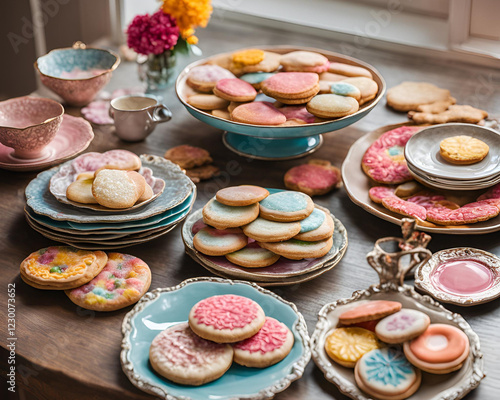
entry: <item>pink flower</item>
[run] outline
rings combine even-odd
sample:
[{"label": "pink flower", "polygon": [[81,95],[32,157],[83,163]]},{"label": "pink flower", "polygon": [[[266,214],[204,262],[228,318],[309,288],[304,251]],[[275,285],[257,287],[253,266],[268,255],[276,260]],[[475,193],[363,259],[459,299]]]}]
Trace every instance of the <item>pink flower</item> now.
[{"label": "pink flower", "polygon": [[160,54],[171,49],[176,45],[179,35],[179,29],[174,18],[160,10],[152,15],[147,14],[136,16],[127,28],[127,42],[128,46],[140,54],[146,55],[153,54]]}]

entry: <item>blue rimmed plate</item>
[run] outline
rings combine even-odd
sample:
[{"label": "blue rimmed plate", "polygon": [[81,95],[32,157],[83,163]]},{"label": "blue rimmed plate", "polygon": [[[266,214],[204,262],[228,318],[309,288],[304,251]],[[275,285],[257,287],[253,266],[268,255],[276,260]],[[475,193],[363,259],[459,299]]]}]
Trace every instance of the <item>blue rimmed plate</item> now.
[{"label": "blue rimmed plate", "polygon": [[[294,304],[284,300],[275,294],[254,284],[243,281],[235,281],[218,278],[195,278],[189,279],[174,287],[157,289],[146,294],[125,317],[122,326],[123,335],[121,357],[122,369],[133,384],[140,389],[163,399],[174,400],[202,400],[211,399],[215,400],[244,399],[252,400],[269,399],[289,386],[291,382],[300,378],[311,356],[307,327],[304,319]],[[199,301],[207,297],[221,294],[235,294],[247,297],[259,303],[267,315],[276,318],[292,330],[295,340],[292,350],[285,359],[275,365],[261,369],[244,367],[233,363],[231,367],[220,379],[201,386],[194,387],[175,384],[155,373],[149,362],[149,348],[154,337],[163,330],[178,323],[187,321],[190,309]]]}]

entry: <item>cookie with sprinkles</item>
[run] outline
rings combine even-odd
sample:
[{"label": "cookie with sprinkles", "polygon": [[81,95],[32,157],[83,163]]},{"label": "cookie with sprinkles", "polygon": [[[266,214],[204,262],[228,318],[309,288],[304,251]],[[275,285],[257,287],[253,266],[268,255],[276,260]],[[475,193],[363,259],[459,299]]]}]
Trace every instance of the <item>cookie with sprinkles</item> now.
[{"label": "cookie with sprinkles", "polygon": [[38,289],[57,290],[63,290],[70,289],[81,286],[93,279],[95,276],[99,274],[106,264],[108,257],[105,252],[99,251],[80,250],[67,246],[52,246],[50,247],[41,249],[31,254],[21,263],[20,268],[21,278],[28,284]]},{"label": "cookie with sprinkles", "polygon": [[92,280],[84,285],[65,292],[71,301],[83,308],[98,311],[114,311],[128,306],[137,302],[148,291],[151,281],[151,273],[150,269],[146,263],[137,257],[130,255],[118,253],[109,253],[107,263],[103,270]]}]

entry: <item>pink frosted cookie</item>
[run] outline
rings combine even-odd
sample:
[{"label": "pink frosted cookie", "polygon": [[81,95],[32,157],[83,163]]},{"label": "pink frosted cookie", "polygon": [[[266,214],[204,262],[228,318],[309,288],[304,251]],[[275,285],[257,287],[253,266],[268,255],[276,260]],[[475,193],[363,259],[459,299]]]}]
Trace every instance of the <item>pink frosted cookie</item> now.
[{"label": "pink frosted cookie", "polygon": [[296,119],[304,121],[306,123],[313,123],[315,118],[312,114],[308,112],[305,105],[301,105],[297,106],[288,106],[278,107],[279,111],[283,113],[286,116],[287,120],[294,120]]},{"label": "pink frosted cookie", "polygon": [[240,342],[233,344],[234,354],[234,361],[239,364],[248,367],[263,368],[277,363],[286,357],[292,349],[294,342],[294,338],[292,333],[288,327],[284,324],[271,317],[266,317],[265,322],[261,329],[253,336]]},{"label": "pink frosted cookie", "polygon": [[363,322],[375,320],[382,318],[395,313],[402,308],[402,304],[394,301],[378,300],[368,301],[347,310],[339,315],[339,322],[344,325],[351,325]]},{"label": "pink frosted cookie", "polygon": [[289,189],[299,191],[307,194],[310,196],[319,195],[323,195],[340,186],[341,182],[341,171],[336,167],[331,165],[329,161],[323,160],[310,160],[309,163],[296,166],[287,171],[284,177],[285,186]]},{"label": "pink frosted cookie", "polygon": [[382,204],[383,199],[387,197],[394,197],[395,195],[395,191],[393,188],[382,186],[376,186],[369,189],[369,196],[371,200],[378,204]]},{"label": "pink frosted cookie", "polygon": [[[263,93],[278,100],[283,103],[288,104],[290,103],[286,100],[292,100],[297,99],[302,101],[303,99],[312,97],[319,92],[319,78],[316,73],[300,72],[284,72],[282,73],[278,73],[264,81],[261,86],[261,89]],[[308,101],[303,101],[304,103]]]},{"label": "pink frosted cookie", "polygon": [[84,154],[74,159],[71,164],[76,174],[91,171],[95,171],[102,168],[111,166],[116,169],[129,170],[139,170],[141,166],[141,161],[139,157],[130,151],[124,150],[111,150],[104,153],[100,153],[92,152]]},{"label": "pink frosted cookie", "polygon": [[491,199],[500,199],[500,183],[491,188],[476,199],[479,201]]},{"label": "pink frosted cookie", "polygon": [[139,258],[130,255],[118,253],[108,253],[108,262],[104,268],[96,277],[86,284],[75,289],[69,290],[65,292],[72,302],[86,309],[98,311],[114,311],[128,306],[137,302],[148,291],[151,281],[151,272],[147,264]]},{"label": "pink frosted cookie", "polygon": [[193,244],[196,249],[197,250],[204,254],[214,256],[219,256],[234,252],[241,249],[246,246],[248,242],[247,238],[239,228],[226,229],[222,230],[216,229],[210,227],[206,227],[199,230],[195,235],[193,239]]},{"label": "pink frosted cookie", "polygon": [[228,79],[235,78],[234,74],[228,70],[217,65],[200,65],[202,66],[197,66],[191,69],[188,75],[186,82],[190,87],[196,90],[203,92],[211,92],[215,87],[217,82],[222,79]]},{"label": "pink frosted cookie", "polygon": [[391,211],[395,212],[399,214],[416,218],[420,220],[425,221],[427,217],[427,212],[425,208],[417,204],[406,201],[396,196],[390,196],[382,199],[382,205]]},{"label": "pink frosted cookie", "polygon": [[430,319],[428,315],[418,310],[403,308],[398,312],[382,319],[375,327],[375,332],[379,339],[387,343],[395,344],[396,343],[402,343],[406,341],[411,340],[419,336],[426,330],[430,323]]},{"label": "pink frosted cookie", "polygon": [[321,73],[327,71],[329,67],[330,63],[328,59],[324,56],[318,53],[306,51],[294,51],[286,54],[281,57],[281,63],[283,67],[284,71],[291,72],[291,71],[298,72],[310,72]]},{"label": "pink frosted cookie", "polygon": [[185,385],[198,386],[215,380],[222,376],[231,366],[233,358],[233,350],[230,345],[215,343],[199,337],[192,331],[187,323],[182,323],[164,330],[156,336],[151,344],[149,352],[149,359],[152,367],[157,373],[174,382]]},{"label": "pink frosted cookie", "polygon": [[222,79],[218,81],[214,89],[214,94],[220,97],[229,101],[238,102],[249,102],[254,100],[257,94],[256,89],[250,84],[240,79],[235,78],[231,79]]},{"label": "pink frosted cookie", "polygon": [[236,295],[223,295],[213,296],[200,301],[192,307],[189,316],[189,325],[196,334],[205,339],[220,343],[234,343],[248,338],[256,334],[264,324],[265,320],[265,316],[264,312],[258,303],[248,298]]},{"label": "pink frosted cookie", "polygon": [[451,209],[441,204],[437,203],[434,206],[427,209],[427,219],[432,222],[441,225],[458,225],[469,224],[487,220],[496,217],[500,212],[500,201],[493,199],[493,204],[490,198],[489,200],[483,200],[467,204],[457,209]]},{"label": "pink frosted cookie", "polygon": [[405,145],[412,136],[422,128],[410,126],[404,126],[384,133],[371,145],[365,153],[362,160],[362,167],[364,172],[372,179],[377,182],[387,184],[397,184],[412,180],[413,178],[408,169],[403,154]]},{"label": "pink frosted cookie", "polygon": [[277,109],[269,102],[255,102],[244,104],[238,106],[232,111],[231,115],[232,121],[243,123],[257,125],[279,125],[286,122],[286,116]]}]

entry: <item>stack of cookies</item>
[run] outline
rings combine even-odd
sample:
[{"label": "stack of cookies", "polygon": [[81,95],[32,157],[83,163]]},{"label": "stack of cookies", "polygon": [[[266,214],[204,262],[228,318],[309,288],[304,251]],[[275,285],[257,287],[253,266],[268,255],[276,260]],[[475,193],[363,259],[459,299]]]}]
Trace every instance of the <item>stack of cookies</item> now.
[{"label": "stack of cookies", "polygon": [[295,337],[287,326],[273,318],[267,317],[259,304],[246,297],[229,294],[207,297],[194,305],[190,311],[188,323],[181,323],[168,328],[157,335],[150,346],[149,357],[152,367],[157,373],[174,382],[185,385],[198,386],[220,378],[231,366],[233,361],[239,365],[256,368],[263,368],[277,363],[285,358],[292,349]]},{"label": "stack of cookies", "polygon": [[[358,66],[331,61],[322,54],[309,51],[293,51],[283,55],[258,49],[248,49],[214,57],[207,64],[194,67],[189,72],[186,79],[186,90],[182,95],[190,105],[220,118],[246,124],[259,125],[288,126],[307,124],[347,116],[357,112],[360,106],[375,98],[378,92],[378,86],[369,70]],[[268,98],[274,98],[276,102],[258,101],[259,90]]]},{"label": "stack of cookies", "polygon": [[222,189],[203,208],[203,225],[198,224],[193,240],[193,245],[197,251],[210,256],[224,256],[232,263],[249,268],[266,267],[276,262],[281,256],[293,260],[297,260],[322,257],[329,252],[333,244],[334,222],[330,214],[315,206],[310,197],[304,193],[292,191],[284,191],[271,194],[265,189],[257,186],[243,185]]},{"label": "stack of cookies", "polygon": [[428,315],[418,310],[403,308],[401,302],[378,300],[364,302],[351,308],[339,315],[340,327],[335,328],[325,339],[325,351],[333,361],[347,368],[354,368],[355,381],[361,390],[377,399],[403,399],[409,397],[418,390],[421,383],[421,370],[433,374],[446,374],[460,369],[469,355],[469,341],[467,335],[460,329],[448,324],[432,324]]},{"label": "stack of cookies", "polygon": [[38,289],[53,290],[64,290],[72,302],[83,308],[98,311],[114,311],[128,306],[137,302],[148,291],[151,281],[151,271],[146,263],[134,256],[118,253],[107,253],[100,251],[94,251],[80,250],[66,246],[53,246],[36,251],[31,254],[21,263],[20,270],[21,278],[29,285]]}]

